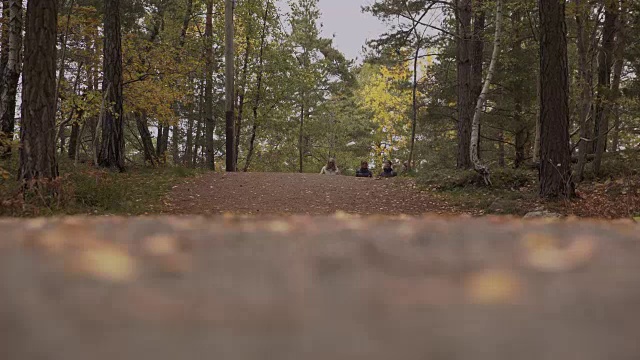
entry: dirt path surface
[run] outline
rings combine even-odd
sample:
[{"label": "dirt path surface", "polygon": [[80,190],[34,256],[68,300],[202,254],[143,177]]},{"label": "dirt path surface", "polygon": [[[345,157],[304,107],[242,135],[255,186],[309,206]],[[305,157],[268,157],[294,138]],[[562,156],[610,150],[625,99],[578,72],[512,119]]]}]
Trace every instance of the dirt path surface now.
[{"label": "dirt path surface", "polygon": [[579,222],[527,222],[497,218],[476,219],[353,217],[342,214],[330,217],[293,216],[283,220],[225,217],[203,218],[70,218],[62,220],[0,220],[0,360],[222,359],[229,360],[275,359],[308,360],[470,359],[479,360],[601,359],[634,360],[640,358],[640,227],[630,224]]},{"label": "dirt path surface", "polygon": [[176,186],[166,200],[166,213],[177,214],[200,214],[205,215],[227,213],[250,214],[308,214],[312,215],[331,214],[340,211],[356,214],[400,214],[415,215],[427,213],[448,214],[455,212],[434,196],[417,190],[412,180],[404,178],[382,179],[359,178],[344,176],[332,176],[311,174],[271,173],[226,173],[222,174],[208,174]]}]

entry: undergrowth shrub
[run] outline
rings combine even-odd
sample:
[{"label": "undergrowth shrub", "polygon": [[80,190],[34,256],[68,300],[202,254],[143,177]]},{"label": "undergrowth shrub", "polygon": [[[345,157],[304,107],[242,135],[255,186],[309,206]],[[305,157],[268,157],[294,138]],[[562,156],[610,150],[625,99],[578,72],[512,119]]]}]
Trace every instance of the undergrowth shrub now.
[{"label": "undergrowth shrub", "polygon": [[638,175],[640,174],[640,150],[627,150],[614,153],[607,153],[603,155],[600,172],[597,176],[593,171],[592,162],[591,162],[586,165],[584,174],[585,180],[593,181],[597,180],[622,178],[624,177]]},{"label": "undergrowth shrub", "polygon": [[[459,170],[441,169],[432,171],[423,171],[418,174],[417,179],[418,184],[425,187],[442,191],[451,190],[459,188],[475,187],[477,188],[486,187],[482,176],[473,170]],[[537,181],[537,172],[523,169],[497,168],[491,170],[492,188],[501,189],[520,189],[518,188],[534,185]]]}]

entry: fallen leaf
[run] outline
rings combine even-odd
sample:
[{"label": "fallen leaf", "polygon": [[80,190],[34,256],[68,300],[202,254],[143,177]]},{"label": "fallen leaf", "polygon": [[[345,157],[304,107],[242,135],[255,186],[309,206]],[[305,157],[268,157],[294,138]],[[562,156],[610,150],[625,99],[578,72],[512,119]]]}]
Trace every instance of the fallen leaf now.
[{"label": "fallen leaf", "polygon": [[291,230],[291,226],[287,223],[283,221],[277,220],[276,221],[272,221],[268,223],[268,229],[273,232],[281,233],[285,233],[290,231]]},{"label": "fallen leaf", "polygon": [[528,246],[525,256],[526,265],[536,270],[544,272],[562,272],[574,270],[585,264],[594,257],[596,249],[596,241],[592,237],[586,236],[582,236],[572,241],[566,248],[561,248],[555,243],[544,244],[541,246]]},{"label": "fallen leaf", "polygon": [[467,280],[465,287],[468,298],[471,302],[481,304],[509,304],[517,302],[521,295],[522,291],[522,283],[520,279],[515,273],[504,270],[488,270],[472,274]]},{"label": "fallen leaf", "polygon": [[157,235],[143,239],[143,250],[148,254],[154,256],[160,256],[173,254],[179,250],[178,241],[175,237],[167,235]]},{"label": "fallen leaf", "polygon": [[135,259],[126,251],[122,248],[111,245],[103,245],[87,249],[83,251],[74,258],[71,263],[71,271],[91,276],[97,279],[119,283],[133,280],[137,274],[137,268]]}]

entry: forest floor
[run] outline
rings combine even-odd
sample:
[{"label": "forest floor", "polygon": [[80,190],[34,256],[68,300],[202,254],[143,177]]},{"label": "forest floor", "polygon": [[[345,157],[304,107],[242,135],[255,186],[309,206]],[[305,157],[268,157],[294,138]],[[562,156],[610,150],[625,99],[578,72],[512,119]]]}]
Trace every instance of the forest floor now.
[{"label": "forest floor", "polygon": [[[391,179],[377,179],[290,173],[210,173],[202,170],[168,166],[158,168],[132,167],[125,173],[115,173],[80,164],[76,165],[61,162],[61,178],[45,186],[51,187],[55,196],[51,197],[38,192],[22,195],[20,183],[11,175],[4,178],[0,176],[0,216],[32,217],[70,215],[113,215],[130,216],[163,214],[189,215],[243,214],[260,215],[320,215],[340,212],[364,215],[420,215],[425,213],[447,215],[507,215],[522,216],[531,211],[546,210],[570,216],[611,219],[640,217],[640,175],[635,171],[622,171],[612,172],[604,178],[594,179],[578,184],[579,198],[568,201],[543,201],[537,195],[537,175],[535,171],[496,170],[493,176],[494,186],[490,188],[478,183],[476,173],[439,170],[422,173],[415,177],[399,177]],[[15,166],[9,166],[10,174],[15,174]]]},{"label": "forest floor", "polygon": [[165,201],[164,213],[211,215],[227,213],[238,214],[267,215],[302,214],[313,215],[332,214],[340,211],[353,214],[419,215],[424,213],[447,214],[473,213],[474,211],[452,206],[436,194],[419,190],[413,179],[399,177],[387,179],[358,178],[347,176],[332,176],[313,174],[283,173],[212,173],[189,179],[175,186]]},{"label": "forest floor", "polygon": [[433,214],[459,215],[463,214],[477,216],[492,214],[522,216],[528,212],[544,210],[571,216],[612,219],[637,217],[640,213],[640,179],[633,177],[611,181],[584,183],[579,186],[579,198],[568,201],[543,201],[537,197],[537,187],[533,185],[510,189],[498,188],[466,187],[448,191],[441,191],[417,185],[414,178],[377,179],[290,173],[212,173],[186,179],[174,187],[164,200],[161,212],[168,214],[191,214],[206,215],[229,214],[268,215],[302,214],[311,215],[332,214],[338,212],[354,214],[410,215]]}]

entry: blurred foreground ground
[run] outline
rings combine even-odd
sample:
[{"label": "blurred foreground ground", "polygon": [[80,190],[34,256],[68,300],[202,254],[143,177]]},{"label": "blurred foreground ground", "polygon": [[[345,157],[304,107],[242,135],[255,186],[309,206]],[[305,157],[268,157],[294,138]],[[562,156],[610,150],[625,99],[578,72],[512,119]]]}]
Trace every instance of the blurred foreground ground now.
[{"label": "blurred foreground ground", "polygon": [[640,226],[631,222],[539,221],[529,222],[499,218],[411,218],[357,217],[339,214],[325,217],[255,218],[227,217],[207,218],[84,218],[17,220],[0,220],[0,359],[104,360],[121,359],[323,359],[439,359],[508,360],[573,359],[640,359]]}]

